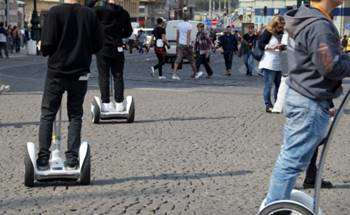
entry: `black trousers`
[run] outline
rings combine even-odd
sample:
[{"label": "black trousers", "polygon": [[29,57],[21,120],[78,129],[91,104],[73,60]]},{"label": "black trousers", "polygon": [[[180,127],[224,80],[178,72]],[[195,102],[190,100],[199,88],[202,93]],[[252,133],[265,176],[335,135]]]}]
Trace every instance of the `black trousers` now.
[{"label": "black trousers", "polygon": [[7,57],[9,57],[9,55],[7,47],[7,43],[5,42],[0,42],[0,58],[4,57],[2,55],[2,50],[4,50],[6,58]]},{"label": "black trousers", "polygon": [[50,154],[50,148],[52,139],[53,123],[61,104],[62,97],[65,91],[67,92],[67,109],[69,122],[68,131],[68,148],[66,152],[66,158],[77,158],[79,153],[79,149],[81,142],[81,131],[83,112],[83,104],[86,92],[87,92],[87,81],[78,81],[79,77],[73,78],[55,78],[47,77],[46,80],[44,92],[42,100],[40,125],[39,132],[39,158],[49,158]]},{"label": "black trousers", "polygon": [[233,56],[233,52],[224,52],[224,58],[225,62],[226,70],[231,70],[232,66]]},{"label": "black trousers", "polygon": [[159,76],[162,76],[163,72],[162,74],[162,68],[165,63],[165,54],[160,53],[156,53],[156,55],[158,59],[158,65],[157,63],[154,67],[154,69],[158,69],[159,72]]},{"label": "black trousers", "polygon": [[305,177],[305,181],[308,182],[313,182],[313,184],[316,180],[317,172],[317,165],[316,165],[318,153],[318,147],[315,151],[313,156],[308,167],[307,168]]},{"label": "black trousers", "polygon": [[208,75],[208,76],[212,76],[213,75],[213,71],[209,64],[209,56],[208,58],[206,54],[201,54],[203,55],[198,54],[197,56],[196,63],[196,67],[198,72],[200,67],[203,64],[205,68]]},{"label": "black trousers", "polygon": [[123,102],[124,100],[124,84],[123,73],[125,58],[123,54],[118,55],[118,56],[113,58],[104,56],[100,54],[97,55],[97,64],[99,75],[99,84],[101,96],[102,103],[109,103],[110,101],[110,74],[112,74],[114,82],[114,98],[117,103]]}]

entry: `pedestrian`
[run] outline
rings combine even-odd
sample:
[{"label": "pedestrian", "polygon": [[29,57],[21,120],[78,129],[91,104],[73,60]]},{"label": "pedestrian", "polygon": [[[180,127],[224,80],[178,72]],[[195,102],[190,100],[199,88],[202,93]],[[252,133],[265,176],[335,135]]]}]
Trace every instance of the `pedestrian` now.
[{"label": "pedestrian", "polygon": [[193,48],[191,38],[193,28],[191,24],[191,23],[188,22],[188,15],[184,13],[184,17],[183,21],[178,24],[176,33],[177,55],[175,62],[174,67],[172,78],[172,79],[176,80],[180,80],[180,78],[178,74],[178,68],[183,59],[186,58],[189,62],[191,66],[192,70],[192,74],[191,74],[190,78],[194,79],[195,78],[197,73],[196,68],[196,67],[193,56]]},{"label": "pedestrian", "polygon": [[7,32],[7,46],[10,53],[13,54],[13,43],[12,30],[12,26],[10,25],[8,25]]},{"label": "pedestrian", "polygon": [[229,76],[231,76],[231,72],[233,59],[234,53],[238,51],[238,41],[236,36],[232,34],[232,31],[231,26],[227,26],[225,29],[224,35],[220,36],[218,40],[218,46],[221,50],[222,53],[224,57],[225,63],[225,68],[224,75]]},{"label": "pedestrian", "polygon": [[166,36],[165,24],[162,18],[158,18],[157,21],[157,25],[154,29],[153,31],[153,35],[151,41],[155,41],[154,46],[155,53],[159,62],[156,65],[151,67],[151,75],[155,77],[155,70],[158,69],[159,79],[162,80],[167,78],[163,75],[163,71],[162,70],[165,63],[166,51],[166,46],[169,47],[169,45]]},{"label": "pedestrian", "polygon": [[144,52],[144,48],[146,48],[145,46],[147,38],[147,37],[144,31],[142,29],[140,30],[139,30],[137,38],[138,43],[139,53],[143,54]]},{"label": "pedestrian", "polygon": [[288,66],[289,76],[287,82],[288,86],[284,110],[284,114],[287,118],[284,131],[283,144],[274,168],[270,182],[269,190],[267,195],[266,204],[269,204],[275,201],[289,199],[298,175],[308,166],[316,150],[326,135],[330,118],[330,114],[329,110],[333,99],[337,98],[342,92],[342,80],[350,75],[350,60],[343,51],[340,42],[340,36],[337,29],[333,23],[332,16],[332,12],[335,8],[343,3],[343,0],[311,0],[311,6],[307,7],[303,5],[298,9],[287,12],[285,17],[287,25],[286,29],[289,35],[291,46],[288,46]]},{"label": "pedestrian", "polygon": [[84,100],[87,89],[87,81],[90,68],[92,54],[96,53],[102,46],[102,30],[98,21],[94,14],[89,8],[80,5],[78,0],[65,0],[65,3],[55,6],[50,9],[44,22],[41,41],[41,51],[44,56],[48,56],[48,67],[41,108],[41,115],[39,131],[39,151],[36,165],[39,170],[49,170],[50,149],[52,134],[53,123],[56,115],[61,105],[63,93],[67,90],[67,106],[69,123],[68,130],[68,149],[65,154],[67,159],[64,164],[67,169],[76,169],[79,164],[79,150],[81,142],[81,132]]},{"label": "pedestrian", "polygon": [[347,35],[344,35],[342,41],[341,40],[342,46],[344,51],[346,51],[348,44],[348,39]]},{"label": "pedestrian", "polygon": [[255,44],[256,40],[257,42],[257,37],[254,31],[254,27],[253,25],[249,25],[248,27],[248,31],[247,33],[243,35],[243,39],[242,43],[243,47],[243,55],[244,63],[246,67],[246,75],[251,76],[252,76],[252,74],[255,70],[254,59],[252,55],[252,49]]},{"label": "pedestrian", "polygon": [[209,79],[213,76],[213,71],[209,63],[210,53],[211,48],[212,50],[213,44],[204,28],[205,28],[204,24],[203,23],[199,23],[198,25],[197,23],[198,32],[196,36],[195,45],[194,50],[195,48],[196,56],[196,70],[198,71],[195,78],[199,78],[202,74],[202,72],[198,70],[202,64],[205,68],[207,73],[207,78]]},{"label": "pedestrian", "polygon": [[258,49],[264,50],[264,54],[262,58],[259,63],[259,68],[262,72],[264,76],[264,86],[263,95],[265,106],[266,112],[271,113],[273,108],[273,105],[271,101],[271,93],[272,87],[274,84],[274,98],[276,102],[277,96],[281,80],[282,72],[282,64],[281,66],[282,57],[281,52],[286,49],[286,45],[281,43],[284,31],[285,22],[283,17],[279,15],[275,15],[260,36],[258,42]]},{"label": "pedestrian", "polygon": [[136,34],[132,33],[132,34],[129,38],[128,43],[129,53],[132,54],[133,52],[133,47],[134,49],[136,45],[136,41],[137,37]]},{"label": "pedestrian", "polygon": [[[121,6],[116,3],[116,0],[110,0],[103,6],[96,6],[94,10],[104,29],[103,48],[96,54],[99,77],[99,84],[102,102],[101,109],[102,112],[109,112],[114,111],[121,112],[125,110],[126,106],[124,102],[124,81],[123,74],[125,59],[122,39],[130,37],[133,30],[131,24],[129,13]],[[115,103],[110,101],[110,79],[110,75],[113,75],[114,87],[114,97]],[[96,0],[92,0],[88,5],[93,8],[97,2]]]},{"label": "pedestrian", "polygon": [[21,44],[20,34],[19,30],[17,26],[14,26],[11,33],[12,37],[13,44],[13,48],[17,54],[18,53],[20,52],[20,42]]},{"label": "pedestrian", "polygon": [[7,46],[7,32],[4,27],[4,23],[2,22],[0,22],[0,58],[3,58],[2,51],[3,49],[6,57],[6,58],[10,58],[9,57]]}]

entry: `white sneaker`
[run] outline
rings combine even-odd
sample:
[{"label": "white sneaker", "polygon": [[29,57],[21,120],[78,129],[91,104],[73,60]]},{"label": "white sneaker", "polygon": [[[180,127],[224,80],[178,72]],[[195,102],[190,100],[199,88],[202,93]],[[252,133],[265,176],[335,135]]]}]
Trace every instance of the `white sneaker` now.
[{"label": "white sneaker", "polygon": [[8,92],[10,90],[10,86],[8,85],[1,85],[0,88],[0,94],[4,92]]},{"label": "white sneaker", "polygon": [[173,80],[181,80],[179,76],[177,74],[173,74],[172,77]]},{"label": "white sneaker", "polygon": [[117,112],[121,112],[125,111],[125,107],[124,102],[120,102],[122,103],[116,103],[116,110]]},{"label": "white sneaker", "polygon": [[112,102],[108,103],[102,103],[101,110],[101,112],[113,112],[115,110],[114,106]]},{"label": "white sneaker", "polygon": [[166,80],[166,76],[159,76],[159,80]]},{"label": "white sneaker", "polygon": [[150,67],[151,71],[151,76],[154,77],[155,75],[155,70],[153,66]]},{"label": "white sneaker", "polygon": [[195,75],[195,79],[201,78],[200,77],[204,74],[202,73],[204,72],[200,71]]}]

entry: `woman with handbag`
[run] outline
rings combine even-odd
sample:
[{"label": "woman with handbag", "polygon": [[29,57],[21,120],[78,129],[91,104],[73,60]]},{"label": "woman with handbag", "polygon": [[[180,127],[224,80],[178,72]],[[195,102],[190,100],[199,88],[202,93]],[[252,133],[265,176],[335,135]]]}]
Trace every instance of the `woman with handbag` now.
[{"label": "woman with handbag", "polygon": [[158,63],[154,66],[151,67],[151,75],[155,77],[155,70],[158,69],[159,75],[159,79],[161,80],[166,79],[166,76],[163,76],[162,69],[163,65],[165,64],[165,60],[166,50],[165,46],[169,47],[168,42],[166,36],[166,32],[164,26],[164,22],[162,18],[158,18],[157,21],[157,26],[154,28],[153,33],[152,40],[150,41],[155,41],[154,47],[156,55],[158,59]]}]

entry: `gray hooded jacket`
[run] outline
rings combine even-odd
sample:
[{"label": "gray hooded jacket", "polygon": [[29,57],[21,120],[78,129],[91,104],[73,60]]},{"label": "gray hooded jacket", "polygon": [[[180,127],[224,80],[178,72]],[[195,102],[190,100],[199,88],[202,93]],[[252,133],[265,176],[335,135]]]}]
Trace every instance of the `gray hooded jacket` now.
[{"label": "gray hooded jacket", "polygon": [[[350,76],[350,58],[343,53],[340,42],[339,32],[331,21],[317,9],[302,6],[298,9],[289,11],[285,16],[286,24],[286,30],[289,34],[288,49],[287,53],[288,57],[288,67],[289,77],[287,82],[288,86],[303,95],[311,99],[320,100],[330,100],[339,96],[342,91],[342,80],[346,77]],[[327,45],[329,55],[333,60],[332,65],[327,65],[321,56],[320,48],[324,45]]]}]

